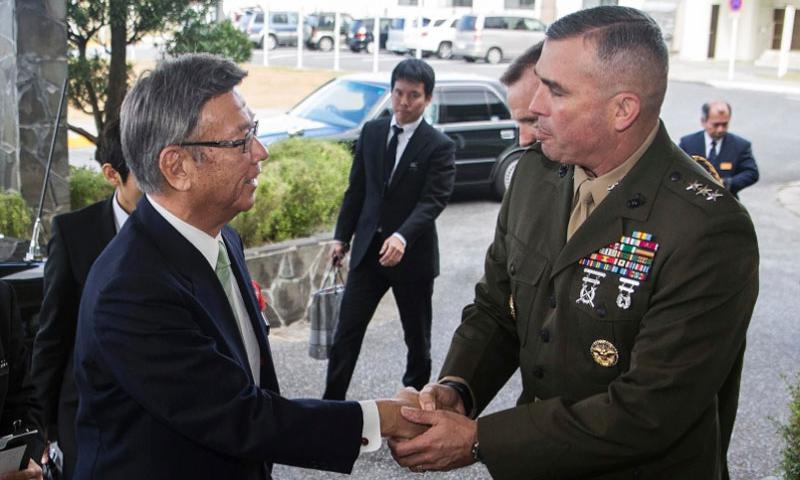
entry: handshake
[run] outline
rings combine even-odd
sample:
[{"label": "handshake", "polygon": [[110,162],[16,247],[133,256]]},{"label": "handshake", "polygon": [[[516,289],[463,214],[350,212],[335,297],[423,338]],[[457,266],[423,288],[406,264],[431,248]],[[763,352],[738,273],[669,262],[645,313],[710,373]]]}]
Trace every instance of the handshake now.
[{"label": "handshake", "polygon": [[389,446],[393,456],[398,463],[414,472],[443,471],[463,467],[476,462],[477,422],[468,417],[459,393],[451,386],[431,383],[419,391],[411,387],[407,387],[399,392],[393,400],[378,400],[378,408],[380,413],[381,431],[382,436],[389,437]]}]

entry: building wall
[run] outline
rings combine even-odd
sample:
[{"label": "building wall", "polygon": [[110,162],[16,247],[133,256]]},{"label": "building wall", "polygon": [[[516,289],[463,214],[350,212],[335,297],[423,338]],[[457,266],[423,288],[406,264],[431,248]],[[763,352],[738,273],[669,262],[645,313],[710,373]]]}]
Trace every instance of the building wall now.
[{"label": "building wall", "polygon": [[9,189],[19,190],[20,186],[18,154],[19,134],[17,126],[18,120],[17,98],[16,35],[15,0],[0,0],[0,192]]}]

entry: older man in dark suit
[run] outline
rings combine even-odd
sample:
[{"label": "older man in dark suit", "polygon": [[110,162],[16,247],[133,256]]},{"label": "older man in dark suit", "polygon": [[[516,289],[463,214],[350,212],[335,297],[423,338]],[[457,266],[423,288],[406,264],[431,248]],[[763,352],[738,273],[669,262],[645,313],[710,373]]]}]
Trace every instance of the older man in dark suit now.
[{"label": "older man in dark suit", "polygon": [[363,128],[357,144],[348,188],[345,194],[334,236],[336,241],[331,251],[334,263],[341,261],[354,235],[349,274],[342,302],[339,321],[330,354],[324,399],[344,399],[358,358],[366,328],[379,302],[389,288],[394,292],[408,350],[406,370],[402,380],[404,385],[422,388],[429,380],[431,371],[430,346],[433,282],[439,271],[438,243],[435,220],[445,207],[453,188],[455,174],[453,142],[426,122],[423,114],[432,97],[435,80],[433,69],[422,60],[409,59],[401,62],[393,70],[391,79],[393,116],[368,122]]},{"label": "older man in dark suit", "polygon": [[120,142],[119,121],[115,120],[108,124],[102,135],[95,156],[107,181],[115,187],[115,193],[107,199],[78,210],[55,217],[52,224],[52,234],[48,246],[48,257],[44,273],[44,298],[40,315],[40,326],[33,345],[32,374],[37,398],[43,409],[43,426],[48,441],[57,443],[62,452],[62,479],[70,480],[73,476],[77,454],[75,427],[78,399],[73,376],[73,354],[80,299],[89,269],[99,255],[132,213],[141,194],[134,175],[130,172],[124,158]]},{"label": "older man in dark suit", "polygon": [[121,114],[123,151],[145,195],[128,221],[93,265],[82,296],[75,350],[75,375],[79,398],[77,427],[78,455],[76,477],[85,480],[172,479],[177,478],[262,480],[269,478],[273,462],[348,473],[360,452],[380,447],[380,435],[403,436],[414,432],[399,416],[399,401],[329,402],[318,400],[291,400],[281,397],[268,339],[268,326],[258,309],[239,236],[226,224],[237,214],[252,207],[261,163],[269,154],[256,137],[257,121],[236,88],[246,73],[229,60],[199,53],[166,61],[136,83],[126,97]]},{"label": "older man in dark suit", "polygon": [[680,148],[690,155],[696,155],[704,157],[713,165],[722,178],[724,186],[738,198],[738,192],[747,187],[757,182],[759,178],[759,172],[752,152],[751,143],[744,138],[728,132],[732,111],[730,104],[722,101],[714,101],[703,104],[701,122],[704,129],[693,134],[682,137],[679,144]]}]

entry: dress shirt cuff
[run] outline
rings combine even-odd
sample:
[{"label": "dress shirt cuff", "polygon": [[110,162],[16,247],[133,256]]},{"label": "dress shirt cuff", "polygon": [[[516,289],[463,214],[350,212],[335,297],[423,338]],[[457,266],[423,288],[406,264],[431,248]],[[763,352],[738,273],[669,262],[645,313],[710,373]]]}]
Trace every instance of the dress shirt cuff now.
[{"label": "dress shirt cuff", "polygon": [[359,453],[363,453],[377,451],[381,445],[380,422],[380,418],[376,402],[371,400],[369,401],[359,401],[362,411],[363,419],[363,423],[361,439],[361,445]]},{"label": "dress shirt cuff", "polygon": [[403,235],[398,232],[396,232],[391,235],[399,239],[402,243],[404,248],[407,246],[407,242]]}]

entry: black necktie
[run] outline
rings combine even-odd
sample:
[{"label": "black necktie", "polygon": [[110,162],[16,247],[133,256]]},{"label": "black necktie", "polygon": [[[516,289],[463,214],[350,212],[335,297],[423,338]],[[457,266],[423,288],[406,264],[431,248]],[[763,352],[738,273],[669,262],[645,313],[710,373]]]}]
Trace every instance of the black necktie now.
[{"label": "black necktie", "polygon": [[403,129],[396,125],[392,125],[393,135],[390,140],[384,157],[384,182],[387,187],[392,173],[395,166],[398,143],[398,135],[403,132]]},{"label": "black necktie", "polygon": [[708,159],[708,161],[715,165],[716,167],[716,165],[715,161],[717,156],[716,147],[717,143],[716,139],[713,139],[711,144],[711,148],[709,152]]}]

